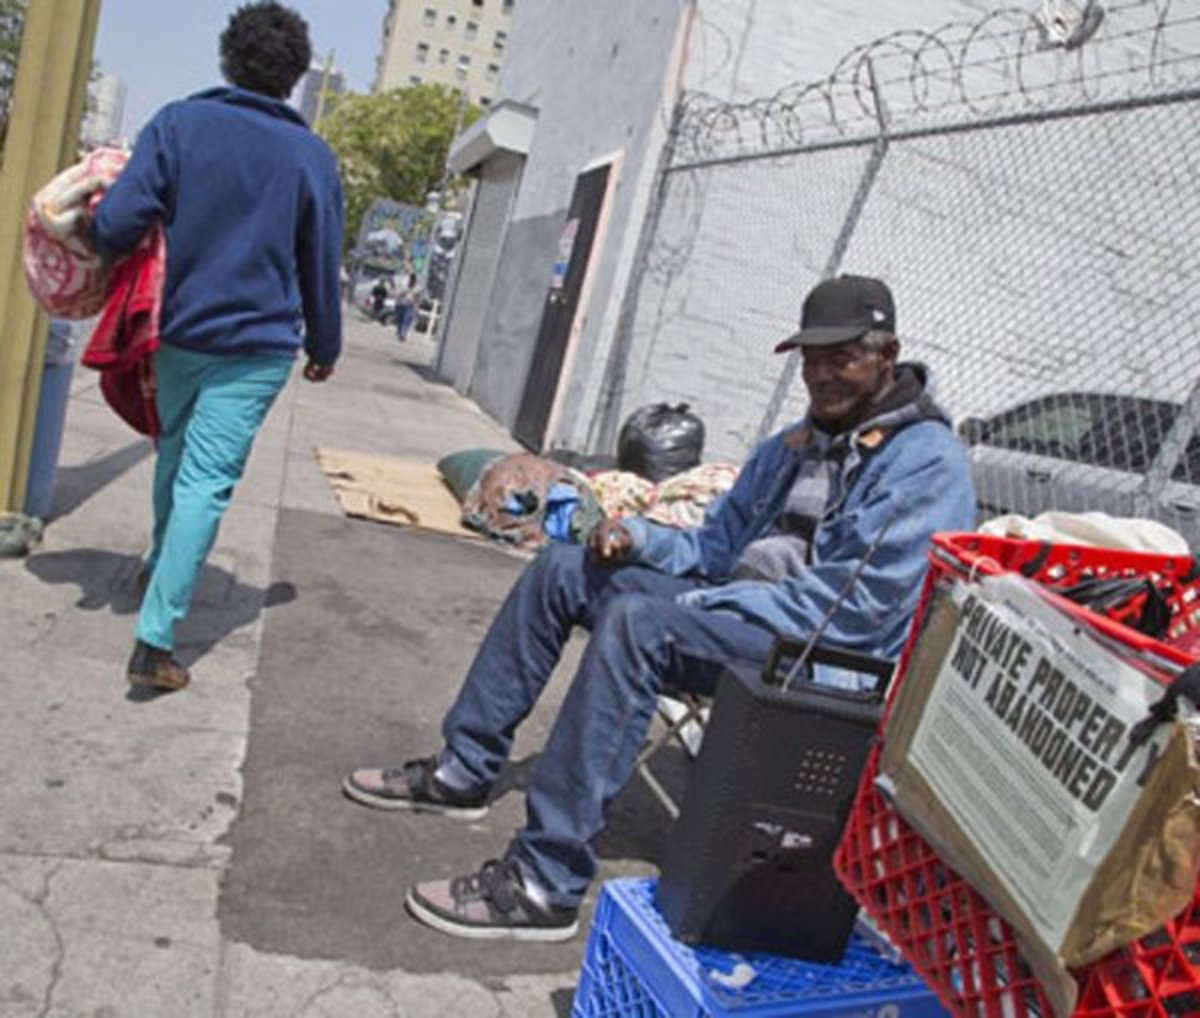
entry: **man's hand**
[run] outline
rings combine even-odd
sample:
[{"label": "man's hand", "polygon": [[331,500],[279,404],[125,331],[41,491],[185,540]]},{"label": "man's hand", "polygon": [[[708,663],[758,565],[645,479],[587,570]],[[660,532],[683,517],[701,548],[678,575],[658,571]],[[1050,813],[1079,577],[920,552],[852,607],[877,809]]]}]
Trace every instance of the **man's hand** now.
[{"label": "man's hand", "polygon": [[592,558],[602,564],[618,564],[628,558],[633,546],[632,536],[622,524],[614,520],[604,519],[595,525],[587,536],[587,550]]},{"label": "man's hand", "polygon": [[311,382],[317,383],[325,381],[332,375],[334,370],[333,365],[327,365],[319,364],[309,359],[306,364],[303,373],[305,379]]}]

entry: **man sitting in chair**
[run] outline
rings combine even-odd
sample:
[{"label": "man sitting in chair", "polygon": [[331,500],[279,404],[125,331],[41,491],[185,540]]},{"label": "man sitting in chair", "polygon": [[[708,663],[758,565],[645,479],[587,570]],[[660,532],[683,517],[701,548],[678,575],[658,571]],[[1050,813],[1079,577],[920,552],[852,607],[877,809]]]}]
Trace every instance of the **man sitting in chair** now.
[{"label": "man sitting in chair", "polygon": [[468,876],[417,884],[405,901],[415,918],[453,936],[541,941],[568,939],[576,932],[578,908],[597,867],[590,843],[604,826],[606,806],[630,778],[661,691],[682,690],[712,694],[723,661],[765,662],[777,635],[803,641],[824,624],[823,641],[865,654],[894,660],[901,648],[925,573],[928,540],[935,531],[972,529],[976,505],[964,451],[931,394],[928,371],[917,363],[899,363],[892,294],[879,279],[845,275],[817,284],[804,301],[800,331],[779,343],[777,351],[800,349],[810,405],[808,416],[757,446],[730,491],[711,506],[701,526],[679,530],[636,519],[600,522],[585,545],[549,544],[522,573],[490,627],[443,726],[444,747],[436,754],[389,769],[354,770],[342,784],[347,796],[373,807],[478,819],[510,753],[515,729],[532,711],[575,624],[591,630],[589,642],[527,789],[527,819],[502,856]]}]

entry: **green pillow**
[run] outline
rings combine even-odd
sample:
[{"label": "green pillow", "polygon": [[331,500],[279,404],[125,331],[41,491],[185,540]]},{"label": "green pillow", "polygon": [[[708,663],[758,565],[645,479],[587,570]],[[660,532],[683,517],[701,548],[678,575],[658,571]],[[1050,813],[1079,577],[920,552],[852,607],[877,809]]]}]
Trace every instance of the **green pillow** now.
[{"label": "green pillow", "polygon": [[461,450],[442,457],[436,464],[438,472],[458,500],[462,502],[487,465],[497,459],[507,455],[505,451],[483,448]]}]

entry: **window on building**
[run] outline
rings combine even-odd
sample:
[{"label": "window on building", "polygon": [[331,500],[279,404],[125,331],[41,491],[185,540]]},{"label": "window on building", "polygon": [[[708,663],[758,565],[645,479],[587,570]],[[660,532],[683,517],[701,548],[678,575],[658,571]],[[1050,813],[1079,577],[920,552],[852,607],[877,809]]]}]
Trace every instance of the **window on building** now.
[{"label": "window on building", "polygon": [[465,72],[470,68],[471,59],[470,56],[466,54],[463,54],[458,57],[457,64],[458,71]]},{"label": "window on building", "polygon": [[478,9],[482,9],[484,5],[483,0],[472,0],[472,4],[474,8]]},{"label": "window on building", "polygon": [[419,85],[423,82],[419,75],[414,74],[409,76],[409,84],[414,86]]},{"label": "window on building", "polygon": [[446,20],[446,28],[452,29],[456,27],[457,23],[457,16],[452,13],[447,15]]},{"label": "window on building", "polygon": [[477,38],[479,26],[478,22],[474,21],[468,21],[465,26],[464,35],[467,40],[473,40]]},{"label": "window on building", "polygon": [[438,59],[438,64],[446,64],[448,61],[450,53],[448,49],[443,48],[439,50]]},{"label": "window on building", "polygon": [[492,50],[494,55],[499,56],[503,54],[506,48],[507,32],[500,30],[495,33]]},{"label": "window on building", "polygon": [[495,63],[488,63],[486,70],[486,78],[490,81],[494,81],[497,79],[500,69],[499,65]]},{"label": "window on building", "polygon": [[417,63],[423,63],[427,62],[430,46],[424,42],[418,42],[415,48],[415,59]]},{"label": "window on building", "polygon": [[482,107],[486,107],[490,106],[491,102],[491,98],[486,96],[480,96],[478,100],[478,104]]},{"label": "window on building", "polygon": [[502,13],[506,15],[511,15],[514,5],[514,0],[502,0]]},{"label": "window on building", "polygon": [[423,12],[422,17],[422,24],[428,27],[431,27],[436,23],[437,13],[436,9],[432,7],[426,7]]}]

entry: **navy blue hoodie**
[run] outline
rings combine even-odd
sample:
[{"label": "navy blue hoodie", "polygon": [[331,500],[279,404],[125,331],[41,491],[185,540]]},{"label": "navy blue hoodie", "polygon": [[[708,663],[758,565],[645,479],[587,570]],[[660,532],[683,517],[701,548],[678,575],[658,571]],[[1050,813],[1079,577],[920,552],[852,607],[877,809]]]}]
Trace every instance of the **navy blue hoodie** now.
[{"label": "navy blue hoodie", "polygon": [[253,92],[221,86],[164,106],[143,129],[128,164],[99,205],[90,231],[95,248],[104,257],[114,259],[130,252],[155,221],[165,225],[167,265],[160,330],[162,342],[208,353],[276,353],[293,356],[300,347],[318,364],[332,365],[341,351],[339,265],[342,230],[342,197],[335,156],[286,103]]}]

